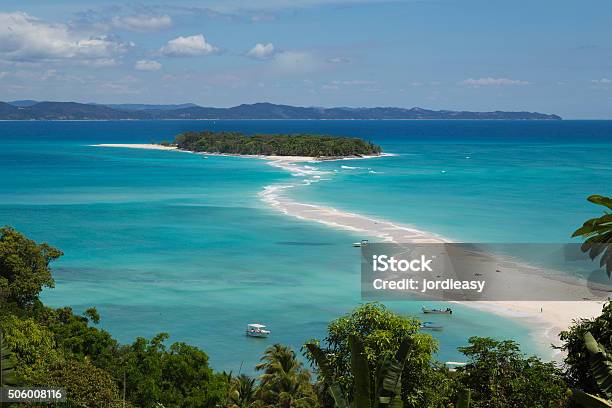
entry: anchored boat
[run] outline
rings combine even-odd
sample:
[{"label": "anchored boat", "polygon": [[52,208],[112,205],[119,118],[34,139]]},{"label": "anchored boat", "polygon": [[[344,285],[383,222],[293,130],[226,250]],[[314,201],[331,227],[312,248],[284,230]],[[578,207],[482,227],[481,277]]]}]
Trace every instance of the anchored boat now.
[{"label": "anchored boat", "polygon": [[453,312],[451,308],[449,307],[448,307],[445,309],[427,308],[423,306],[422,309],[422,313],[427,314],[452,314]]},{"label": "anchored boat", "polygon": [[247,327],[246,331],[246,335],[252,337],[266,338],[271,332],[268,330],[266,330],[266,326],[261,324],[253,323],[255,324],[248,324]]},{"label": "anchored boat", "polygon": [[362,240],[361,242],[357,242],[353,243],[353,247],[364,247],[368,245],[368,240]]},{"label": "anchored boat", "polygon": [[435,323],[433,322],[423,322],[420,324],[420,328],[422,329],[435,330],[437,331],[442,330],[443,326]]}]

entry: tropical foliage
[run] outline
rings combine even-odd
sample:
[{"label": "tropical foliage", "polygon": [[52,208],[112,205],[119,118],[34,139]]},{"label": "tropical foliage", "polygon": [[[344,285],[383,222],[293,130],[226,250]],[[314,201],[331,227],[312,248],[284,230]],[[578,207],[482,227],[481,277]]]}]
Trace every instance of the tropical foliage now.
[{"label": "tropical foliage", "polygon": [[313,407],[318,406],[314,390],[310,381],[311,377],[310,372],[304,368],[302,363],[298,360],[295,353],[291,348],[278,344],[276,344],[267,348],[261,360],[262,362],[256,366],[256,371],[261,371],[259,392],[263,402],[268,406],[274,406],[286,408],[295,407]]},{"label": "tropical foliage", "polygon": [[243,374],[229,380],[230,384],[227,400],[227,408],[256,408],[263,407],[263,402],[258,397],[259,391],[256,379]]},{"label": "tropical foliage", "polygon": [[[612,277],[612,213],[606,212],[602,216],[588,220],[579,228],[573,233],[572,237],[580,236],[586,239],[581,247],[582,251],[586,253],[593,259],[600,257],[600,266],[606,268],[607,276]],[[587,198],[588,201],[605,207],[609,210],[612,210],[612,198],[596,195],[592,195]]]},{"label": "tropical foliage", "polygon": [[315,343],[307,343],[306,347],[317,365],[320,374],[328,385],[328,390],[337,408],[342,408],[352,407],[356,408],[385,407],[402,407],[402,375],[412,342],[411,337],[406,337],[395,354],[394,358],[385,358],[377,364],[377,369],[374,374],[375,382],[370,383],[370,374],[364,344],[357,335],[352,334],[348,336],[351,352],[351,373],[354,380],[353,401],[348,402],[349,398],[343,391],[341,386],[333,381],[333,374],[330,369],[330,364],[324,352]]},{"label": "tropical foliage", "polygon": [[[9,227],[0,229],[0,285],[1,378],[3,385],[13,385],[18,381],[26,386],[60,386],[69,390],[67,406],[112,407],[173,407],[290,408],[343,407],[351,405],[355,408],[375,406],[434,408],[465,407],[561,407],[566,405],[566,396],[571,394],[574,401],[606,403],[612,386],[612,373],[609,354],[612,338],[612,305],[606,304],[599,318],[578,321],[561,336],[566,354],[564,374],[553,364],[522,355],[516,342],[470,337],[468,345],[459,349],[467,358],[467,365],[452,373],[434,359],[438,344],[431,336],[419,332],[419,320],[395,314],[380,303],[365,304],[329,323],[327,336],[321,341],[309,341],[304,348],[305,357],[317,371],[314,378],[291,348],[278,344],[268,347],[256,368],[257,377],[217,373],[210,368],[207,355],[200,349],[181,342],[166,345],[169,335],[162,333],[150,339],[138,338],[130,344],[120,344],[106,331],[97,327],[101,316],[95,308],[89,308],[80,316],[67,307],[56,309],[46,307],[38,297],[42,288],[54,286],[49,264],[61,255],[60,251],[46,244],[37,244]],[[569,394],[566,383],[576,390]],[[587,356],[596,356],[594,365]]]},{"label": "tropical foliage", "polygon": [[237,132],[221,132],[203,131],[201,132],[187,132],[177,136],[174,143],[179,149],[200,152],[234,154],[324,157],[357,156],[378,154],[382,152],[381,147],[357,138],[347,138],[321,135],[301,134],[288,135],[284,134],[261,134],[250,136]]},{"label": "tropical foliage", "polygon": [[228,384],[225,375],[214,373],[208,365],[208,357],[203,351],[183,343],[174,343],[168,348],[164,345],[167,335],[161,334],[149,340],[139,338],[132,345],[122,346],[105,331],[89,325],[98,322],[100,317],[94,308],[87,309],[84,316],[75,315],[70,308],[51,309],[43,305],[38,296],[43,287],[52,287],[53,283],[49,263],[61,255],[60,251],[46,244],[38,244],[11,228],[0,228],[0,330],[3,340],[0,348],[2,352],[2,382],[13,383],[19,377],[24,385],[37,386],[57,385],[68,389],[68,406],[108,407],[123,406],[121,391],[125,385],[127,406],[150,407],[169,406],[194,407],[217,406],[227,394]]},{"label": "tropical foliage", "polygon": [[2,227],[0,231],[0,301],[13,302],[22,307],[30,306],[37,298],[43,287],[54,287],[54,282],[48,264],[62,255],[61,251],[46,244],[38,244],[9,227]]},{"label": "tropical foliage", "polygon": [[500,341],[489,338],[470,337],[468,341],[468,346],[458,348],[468,359],[468,363],[464,366],[457,368],[457,380],[462,388],[471,390],[472,406],[478,408],[533,407],[561,407],[565,405],[567,389],[560,370],[554,363],[543,362],[535,356],[527,357],[522,354],[517,344],[511,340]]},{"label": "tropical foliage", "polygon": [[[406,338],[410,337],[411,345],[407,352],[402,377],[402,398],[408,407],[438,406],[449,401],[451,392],[450,383],[442,367],[433,360],[433,355],[437,350],[438,344],[430,335],[419,333],[420,324],[418,320],[397,315],[379,303],[369,303],[360,306],[350,313],[331,322],[328,327],[328,334],[323,342],[326,346],[320,348],[329,368],[329,374],[323,378],[327,383],[322,389],[334,382],[339,385],[350,401],[353,397],[354,378],[351,368],[351,344],[349,340],[352,335],[357,335],[363,344],[365,359],[368,365],[369,384],[376,384],[376,375],[379,363],[393,358]],[[311,352],[312,347],[305,352],[306,358],[316,365],[316,361]],[[319,345],[319,341],[313,340],[308,343]],[[324,392],[322,398],[327,397]]]},{"label": "tropical foliage", "polygon": [[0,333],[0,388],[4,387],[18,384],[18,381],[15,369],[15,364],[13,356],[10,350],[5,346],[1,332]]},{"label": "tropical foliage", "polygon": [[564,363],[565,376],[571,388],[580,389],[586,392],[596,394],[600,391],[591,369],[588,350],[584,339],[586,334],[590,333],[595,340],[606,350],[612,350],[612,303],[608,303],[603,306],[601,315],[591,319],[580,319],[576,321],[565,331],[561,332],[559,336],[563,344],[557,347],[565,354]]},{"label": "tropical foliage", "polygon": [[588,331],[584,336],[584,345],[588,349],[591,371],[598,385],[600,391],[604,398],[584,392],[580,390],[573,390],[571,394],[572,400],[582,407],[589,408],[608,408],[612,407],[612,403],[609,398],[612,398],[612,359],[608,352],[594,338]]}]

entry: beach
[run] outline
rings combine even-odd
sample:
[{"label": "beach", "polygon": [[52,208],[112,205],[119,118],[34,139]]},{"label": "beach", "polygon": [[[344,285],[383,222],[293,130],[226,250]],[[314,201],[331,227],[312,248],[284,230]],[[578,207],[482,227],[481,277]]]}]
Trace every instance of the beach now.
[{"label": "beach", "polygon": [[[282,194],[295,185],[268,186],[260,195],[262,200],[283,213],[300,219],[321,223],[335,228],[339,228],[377,238],[384,242],[399,243],[447,243],[452,241],[444,237],[410,226],[339,210],[335,208],[312,204],[296,202]],[[467,301],[460,304],[503,316],[524,321],[534,329],[533,342],[543,346],[558,343],[560,332],[569,328],[575,319],[589,319],[598,316],[601,312],[604,301]],[[492,278],[505,286],[522,288],[536,298],[539,292],[562,293],[577,299],[593,296],[586,284],[572,278],[564,279],[556,279],[535,274],[523,265],[518,265],[513,268],[505,268],[505,273],[500,274],[491,269],[489,275],[484,274],[483,279]],[[287,160],[272,160],[269,164],[289,171],[298,176],[311,176],[304,183],[319,182],[325,174],[312,169],[297,167],[295,161]]]},{"label": "beach", "polygon": [[[272,208],[285,214],[299,219],[322,224],[334,228],[342,229],[384,242],[401,243],[443,243],[451,241],[442,236],[404,224],[370,217],[325,206],[294,201],[285,194],[298,185],[307,185],[329,179],[330,173],[313,166],[321,159],[299,156],[251,156],[199,153],[205,155],[236,156],[256,158],[264,160],[271,166],[290,172],[296,178],[295,182],[267,186],[259,194],[260,199]],[[569,327],[575,319],[585,319],[594,317],[600,314],[603,302],[595,301],[473,301],[460,304],[524,322],[533,328],[533,341],[543,346],[558,342],[558,334]],[[545,290],[569,294],[573,298],[587,298],[591,295],[588,288],[583,283],[573,279],[558,279],[537,275],[522,265],[514,268],[506,267],[502,274],[491,271],[495,278],[504,284],[522,288],[537,297],[537,292]],[[174,147],[149,144],[101,144],[95,146],[161,150],[178,150]],[[333,158],[337,160],[354,160],[357,158]]]}]

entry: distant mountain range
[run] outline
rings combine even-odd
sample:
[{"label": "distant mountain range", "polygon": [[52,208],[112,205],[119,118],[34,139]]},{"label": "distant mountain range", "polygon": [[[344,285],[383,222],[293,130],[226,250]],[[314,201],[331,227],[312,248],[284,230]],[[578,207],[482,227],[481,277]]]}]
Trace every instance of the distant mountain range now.
[{"label": "distant mountain range", "polygon": [[441,111],[429,110],[416,107],[411,109],[391,107],[357,108],[337,107],[332,108],[310,107],[299,107],[266,103],[245,104],[228,108],[203,107],[190,103],[173,105],[113,104],[108,105],[91,103],[87,104],[71,102],[41,102],[30,100],[19,100],[21,101],[0,102],[0,120],[152,120],[175,119],[371,119],[489,119],[536,120],[561,120],[560,116],[533,112],[507,112],[503,111],[479,112],[440,110]]}]

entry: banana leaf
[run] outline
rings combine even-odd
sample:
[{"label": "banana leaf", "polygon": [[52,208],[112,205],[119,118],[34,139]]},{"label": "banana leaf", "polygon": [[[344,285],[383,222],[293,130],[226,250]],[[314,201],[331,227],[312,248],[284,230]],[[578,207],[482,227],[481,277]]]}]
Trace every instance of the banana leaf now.
[{"label": "banana leaf", "polygon": [[591,370],[600,390],[608,399],[612,398],[612,361],[604,348],[598,344],[589,331],[584,336],[585,345],[590,355]]},{"label": "banana leaf", "polygon": [[370,377],[368,364],[363,343],[356,335],[349,335],[349,344],[351,351],[351,366],[354,379],[354,385],[353,408],[370,408]]},{"label": "banana leaf", "polygon": [[332,371],[329,365],[328,359],[325,353],[317,344],[313,343],[306,343],[305,346],[311,354],[313,358],[317,365],[319,372],[322,376],[325,381],[331,382],[333,378]]},{"label": "banana leaf", "polygon": [[579,390],[572,390],[571,400],[575,402],[579,405],[585,408],[611,408],[612,404],[609,402],[601,398],[584,392]]}]

